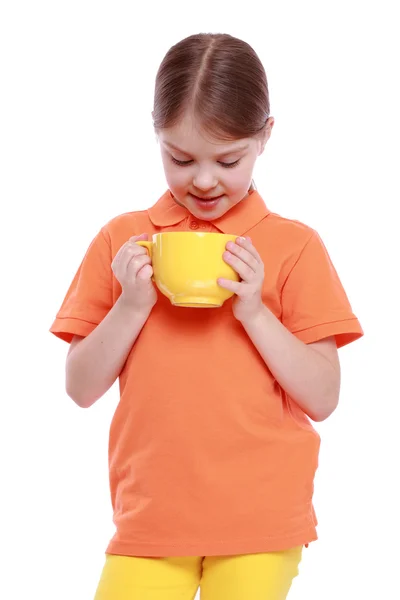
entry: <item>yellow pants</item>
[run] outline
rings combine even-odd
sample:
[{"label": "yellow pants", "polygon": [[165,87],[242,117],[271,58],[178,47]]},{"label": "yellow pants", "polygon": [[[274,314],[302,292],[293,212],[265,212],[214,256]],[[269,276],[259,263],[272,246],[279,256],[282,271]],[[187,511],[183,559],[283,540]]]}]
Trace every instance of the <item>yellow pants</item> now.
[{"label": "yellow pants", "polygon": [[298,566],[301,560],[302,546],[285,551],[231,556],[191,557],[167,557],[161,558],[106,555],[106,560],[94,600],[194,600],[199,587],[202,600],[282,600],[286,598],[294,577],[298,574]]}]

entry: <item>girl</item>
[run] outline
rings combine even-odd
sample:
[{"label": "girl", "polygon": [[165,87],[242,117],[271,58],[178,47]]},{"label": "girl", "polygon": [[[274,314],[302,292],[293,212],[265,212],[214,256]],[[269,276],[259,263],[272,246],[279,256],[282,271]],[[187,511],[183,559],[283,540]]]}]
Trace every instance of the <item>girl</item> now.
[{"label": "girl", "polygon": [[[320,439],[311,422],[325,420],[338,405],[340,371],[337,349],[361,337],[363,333],[320,237],[312,228],[270,212],[251,181],[256,158],[262,153],[273,128],[266,75],[258,56],[248,44],[226,34],[201,34],[188,37],[168,50],[156,77],[153,119],[160,146],[168,190],[151,209],[122,214],[105,225],[93,240],[75,276],[50,331],[70,344],[66,365],[66,391],[81,408],[93,405],[119,377],[121,398],[111,424],[109,448],[110,488],[116,531],[107,548],[105,562],[95,600],[193,600],[200,585],[201,600],[284,600],[298,569],[303,546],[317,538],[312,496]],[[151,259],[137,241],[162,231],[199,231],[237,234],[236,242],[228,242],[223,257],[240,275],[240,283],[219,279],[218,283],[235,294],[218,309],[181,308],[173,306],[153,285]]]}]

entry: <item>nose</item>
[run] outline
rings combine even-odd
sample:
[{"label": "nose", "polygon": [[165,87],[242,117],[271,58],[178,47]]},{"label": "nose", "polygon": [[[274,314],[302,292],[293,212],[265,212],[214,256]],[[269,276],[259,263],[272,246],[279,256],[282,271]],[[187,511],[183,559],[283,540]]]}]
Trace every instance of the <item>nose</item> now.
[{"label": "nose", "polygon": [[218,181],[215,175],[212,171],[213,170],[208,167],[204,168],[199,168],[195,175],[193,179],[193,183],[196,188],[200,190],[205,191],[215,188],[218,182]]}]

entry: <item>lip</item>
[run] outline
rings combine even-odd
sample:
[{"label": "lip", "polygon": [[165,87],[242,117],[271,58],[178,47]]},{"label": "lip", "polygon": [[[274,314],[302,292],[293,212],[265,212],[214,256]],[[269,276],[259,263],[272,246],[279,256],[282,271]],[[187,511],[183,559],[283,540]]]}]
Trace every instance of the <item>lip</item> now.
[{"label": "lip", "polygon": [[218,199],[222,197],[222,194],[217,196],[209,197],[200,197],[193,194],[191,194],[194,198],[203,201],[212,201]]},{"label": "lip", "polygon": [[212,201],[220,198],[224,195],[222,194],[221,194],[217,196],[209,196],[201,197],[196,195],[192,193],[190,193],[191,196],[198,200],[205,201]]},{"label": "lip", "polygon": [[220,196],[206,197],[199,197],[191,193],[190,194],[190,195],[195,202],[198,207],[203,210],[212,210],[219,202],[224,195],[224,194],[218,195]]}]

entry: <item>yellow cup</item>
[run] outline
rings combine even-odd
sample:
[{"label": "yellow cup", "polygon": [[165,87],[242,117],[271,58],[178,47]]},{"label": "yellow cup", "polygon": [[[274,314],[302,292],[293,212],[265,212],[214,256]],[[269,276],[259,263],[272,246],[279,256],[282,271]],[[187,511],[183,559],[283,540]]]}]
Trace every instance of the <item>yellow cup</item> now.
[{"label": "yellow cup", "polygon": [[222,256],[228,241],[235,241],[239,236],[215,233],[185,232],[166,232],[154,234],[151,241],[138,241],[137,244],[147,248],[151,257],[154,273],[153,279],[161,292],[168,297],[173,305],[184,307],[219,307],[234,293],[219,286],[217,282],[218,277],[239,281],[239,276],[224,260]]}]

